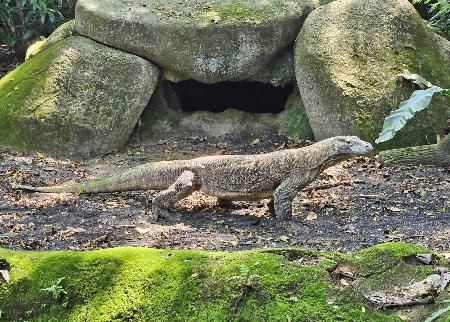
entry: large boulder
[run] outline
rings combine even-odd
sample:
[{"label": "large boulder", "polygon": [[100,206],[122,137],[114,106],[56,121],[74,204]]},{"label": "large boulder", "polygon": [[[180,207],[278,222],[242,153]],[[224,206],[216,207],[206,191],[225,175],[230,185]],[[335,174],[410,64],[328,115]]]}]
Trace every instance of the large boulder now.
[{"label": "large boulder", "polygon": [[193,0],[182,1],[178,0],[152,1],[130,0],[78,0],[76,8],[76,29],[78,33],[100,42],[146,58],[171,72],[172,78],[183,79],[193,79],[206,83],[211,83],[228,80],[242,80],[247,79],[261,71],[283,51],[292,45],[305,18],[314,9],[327,0],[218,0],[209,2]]},{"label": "large boulder", "polygon": [[[297,81],[316,139],[322,139],[337,135],[357,135],[366,140],[373,142],[382,128],[384,118],[413,92],[409,84],[400,82],[397,76],[405,69],[422,75],[433,83],[442,87],[450,87],[450,43],[436,34],[426,26],[412,5],[406,0],[339,0],[319,8],[309,15],[298,37],[295,54]],[[435,139],[435,133],[443,127],[449,108],[449,103],[442,98],[436,98],[430,109],[422,112],[414,119],[389,143],[381,147],[416,145]]]},{"label": "large boulder", "polygon": [[99,156],[124,145],[129,137],[141,113],[149,101],[158,79],[159,70],[155,65],[139,57],[104,46],[86,38],[75,36],[66,39],[52,46],[23,64],[0,80],[0,144],[18,148],[42,151],[54,154],[81,157]]}]

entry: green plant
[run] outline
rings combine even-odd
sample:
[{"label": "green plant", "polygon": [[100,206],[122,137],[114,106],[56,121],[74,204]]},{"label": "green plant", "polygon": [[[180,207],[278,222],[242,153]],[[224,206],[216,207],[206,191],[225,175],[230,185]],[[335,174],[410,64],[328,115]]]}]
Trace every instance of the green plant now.
[{"label": "green plant", "polygon": [[73,18],[75,0],[2,0],[0,3],[0,43],[6,44],[8,47],[20,50],[24,49],[28,44],[42,36],[46,36],[67,19]]},{"label": "green plant", "polygon": [[406,101],[402,102],[397,110],[392,111],[390,115],[384,121],[383,129],[375,143],[381,143],[392,139],[398,131],[402,129],[406,124],[416,113],[425,109],[430,105],[433,96],[437,93],[446,96],[450,96],[450,89],[444,89],[434,85],[421,76],[416,74],[412,74],[406,70],[398,77],[411,81],[419,87],[420,89],[413,92],[410,98]]},{"label": "green plant", "polygon": [[434,27],[442,31],[447,37],[450,36],[450,4],[449,0],[409,0],[416,6],[420,5],[424,5],[432,16],[429,18],[428,22],[431,27]]},{"label": "green plant", "polygon": [[[440,317],[444,314],[450,311],[450,304],[449,306],[442,308],[433,313],[430,317],[429,317],[423,322],[431,322],[436,320],[436,319]],[[443,301],[443,303],[450,303],[450,300],[445,300],[447,301]]]},{"label": "green plant", "polygon": [[68,303],[68,300],[67,293],[61,284],[65,277],[62,277],[57,280],[54,284],[47,288],[42,289],[40,290],[49,294],[53,300],[57,301],[61,301],[63,302],[63,306],[66,307]]}]

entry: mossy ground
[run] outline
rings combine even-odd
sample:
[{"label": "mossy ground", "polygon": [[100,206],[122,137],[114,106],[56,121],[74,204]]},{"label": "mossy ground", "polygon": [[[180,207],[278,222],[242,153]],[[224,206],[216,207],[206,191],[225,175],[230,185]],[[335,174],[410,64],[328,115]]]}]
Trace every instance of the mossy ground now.
[{"label": "mossy ground", "polygon": [[[343,289],[336,288],[329,273],[339,261],[347,261],[356,267],[361,277],[376,276],[402,265],[404,256],[428,251],[423,247],[407,244],[391,243],[377,246],[353,254],[292,250],[258,250],[230,253],[217,253],[198,251],[176,251],[126,247],[86,252],[21,252],[0,249],[0,260],[9,263],[11,279],[9,283],[0,287],[0,299],[1,321],[243,321],[399,321],[396,313],[369,308],[364,301],[350,286]],[[432,272],[432,267],[405,264],[408,268],[408,276],[420,278]],[[295,259],[304,258],[304,265],[295,264]],[[339,299],[340,293],[348,295]]]}]

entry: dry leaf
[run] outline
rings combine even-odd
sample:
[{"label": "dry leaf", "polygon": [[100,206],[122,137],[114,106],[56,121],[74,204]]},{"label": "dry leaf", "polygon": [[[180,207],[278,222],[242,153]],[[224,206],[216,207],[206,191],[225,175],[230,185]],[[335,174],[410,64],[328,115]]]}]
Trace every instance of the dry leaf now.
[{"label": "dry leaf", "polygon": [[10,278],[9,273],[7,270],[0,270],[0,277],[1,277],[0,281],[0,285],[5,282],[9,282]]},{"label": "dry leaf", "polygon": [[138,233],[144,235],[142,234],[146,234],[152,230],[151,228],[142,228],[136,227],[135,229]]},{"label": "dry leaf", "polygon": [[87,231],[83,228],[79,227],[67,227],[67,229],[63,231],[61,231],[61,234],[67,237],[71,236],[77,233],[81,233]]},{"label": "dry leaf", "polygon": [[346,286],[350,285],[345,279],[341,279],[340,282],[340,283],[342,286]]},{"label": "dry leaf", "polygon": [[317,214],[313,212],[309,212],[306,218],[307,221],[313,221],[317,219]]},{"label": "dry leaf", "polygon": [[220,22],[221,20],[220,16],[216,15],[212,17],[211,20],[212,22],[216,24]]},{"label": "dry leaf", "polygon": [[287,242],[289,241],[289,237],[285,236],[281,236],[278,238],[280,241]]}]

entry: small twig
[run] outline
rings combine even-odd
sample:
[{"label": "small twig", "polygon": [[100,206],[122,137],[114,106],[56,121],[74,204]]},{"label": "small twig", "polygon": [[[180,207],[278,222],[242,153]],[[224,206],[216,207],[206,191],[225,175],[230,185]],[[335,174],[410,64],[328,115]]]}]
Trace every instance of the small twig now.
[{"label": "small twig", "polygon": [[318,190],[325,190],[336,187],[341,185],[350,186],[354,184],[358,184],[365,183],[364,181],[360,180],[356,180],[352,181],[341,181],[332,183],[328,183],[320,185],[316,185],[305,189],[302,191],[309,192],[310,192]]}]

